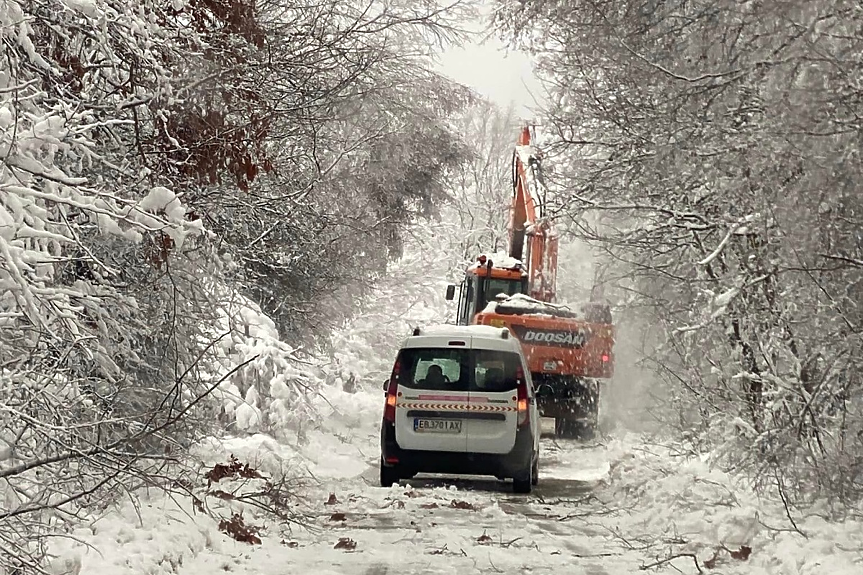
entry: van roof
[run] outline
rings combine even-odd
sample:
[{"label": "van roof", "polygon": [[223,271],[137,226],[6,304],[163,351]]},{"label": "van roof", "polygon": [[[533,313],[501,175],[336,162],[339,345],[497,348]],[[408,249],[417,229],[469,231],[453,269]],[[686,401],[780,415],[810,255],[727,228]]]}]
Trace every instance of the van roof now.
[{"label": "van roof", "polygon": [[505,328],[496,327],[485,325],[477,325],[461,326],[445,324],[441,325],[424,326],[414,329],[413,335],[406,340],[402,347],[435,346],[446,346],[446,340],[471,338],[474,346],[485,347],[492,349],[508,349],[521,352],[520,342]]}]

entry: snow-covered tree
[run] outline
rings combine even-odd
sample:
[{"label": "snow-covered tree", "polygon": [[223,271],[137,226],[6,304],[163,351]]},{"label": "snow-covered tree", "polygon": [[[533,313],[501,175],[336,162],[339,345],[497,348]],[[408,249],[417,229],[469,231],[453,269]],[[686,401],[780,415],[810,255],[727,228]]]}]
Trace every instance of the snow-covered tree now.
[{"label": "snow-covered tree", "polygon": [[[285,419],[285,404],[301,410],[306,375],[286,369],[293,349],[276,339],[252,304],[237,294],[272,293],[272,287],[296,292],[298,326],[314,325],[316,309],[348,282],[375,277],[361,258],[384,261],[404,222],[440,192],[437,173],[459,160],[455,148],[435,148],[428,140],[447,131],[441,118],[459,105],[457,96],[435,99],[435,78],[427,71],[425,42],[447,38],[453,30],[436,3],[318,3],[226,1],[5,0],[0,7],[0,341],[0,570],[37,571],[45,537],[85,507],[104,504],[123,485],[148,480],[199,435],[213,429],[219,413],[249,422],[264,407]],[[359,167],[386,152],[396,159],[352,188],[339,187],[333,177],[348,166]],[[251,382],[282,377],[260,401]],[[347,221],[339,207],[353,203],[361,221]],[[377,197],[380,208],[367,218],[366,202]],[[382,131],[364,139],[363,130],[374,124]],[[235,389],[242,392],[239,403],[226,400]],[[422,151],[426,164],[411,158]],[[346,304],[334,315],[350,313]]]},{"label": "snow-covered tree", "polygon": [[686,424],[704,432],[693,436],[724,448],[728,463],[747,466],[760,479],[802,492],[824,489],[848,498],[861,496],[863,409],[861,401],[859,285],[863,279],[860,208],[860,135],[856,120],[860,89],[860,12],[843,0],[796,1],[779,3],[682,1],[638,2],[553,0],[524,3],[503,0],[497,15],[499,26],[537,53],[549,93],[546,127],[557,133],[555,178],[560,189],[570,190],[560,209],[576,220],[582,237],[595,242],[617,269],[611,275],[635,309],[659,320],[665,345],[654,364],[675,390]]}]

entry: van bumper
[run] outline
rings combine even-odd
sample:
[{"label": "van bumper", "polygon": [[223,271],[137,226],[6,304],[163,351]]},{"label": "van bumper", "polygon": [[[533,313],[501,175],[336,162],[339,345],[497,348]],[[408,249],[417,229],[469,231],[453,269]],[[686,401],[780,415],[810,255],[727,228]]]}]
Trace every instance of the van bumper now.
[{"label": "van bumper", "polygon": [[532,464],[535,456],[534,449],[534,442],[529,426],[519,429],[516,434],[515,444],[509,453],[499,454],[420,450],[404,450],[399,447],[395,439],[395,426],[391,423],[383,422],[381,429],[381,442],[382,464],[388,467],[398,467],[400,476],[409,477],[419,473],[434,473],[464,475],[489,475],[501,478],[523,477]]}]

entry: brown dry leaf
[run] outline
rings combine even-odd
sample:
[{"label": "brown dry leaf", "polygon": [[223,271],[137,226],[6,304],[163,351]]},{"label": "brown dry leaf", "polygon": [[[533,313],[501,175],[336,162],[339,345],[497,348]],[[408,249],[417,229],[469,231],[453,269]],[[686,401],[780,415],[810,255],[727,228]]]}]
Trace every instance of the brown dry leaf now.
[{"label": "brown dry leaf", "polygon": [[339,503],[339,502],[335,494],[336,493],[330,493],[328,500],[325,503],[325,505],[335,505]]},{"label": "brown dry leaf", "polygon": [[232,454],[230,457],[230,463],[226,464],[217,464],[204,476],[208,479],[208,484],[217,483],[223,478],[236,476],[249,479],[261,479],[263,478],[258,471],[247,464],[240,463]]},{"label": "brown dry leaf", "polygon": [[440,506],[437,503],[433,502],[429,503],[423,504],[420,507],[423,509],[436,509]]},{"label": "brown dry leaf", "polygon": [[714,553],[713,557],[704,561],[704,565],[707,569],[711,569],[715,568],[719,556],[719,552],[718,551]]},{"label": "brown dry leaf", "polygon": [[256,535],[260,528],[250,525],[245,525],[242,515],[238,514],[234,514],[230,520],[222,519],[219,524],[219,530],[229,535],[237,541],[246,542],[250,544],[261,544],[261,539]]},{"label": "brown dry leaf", "polygon": [[287,547],[290,548],[297,548],[299,547],[299,543],[295,541],[290,541],[282,540],[281,543],[282,545]]},{"label": "brown dry leaf", "polygon": [[410,491],[405,493],[405,496],[409,498],[414,498],[419,497],[422,495],[421,494],[415,491]]},{"label": "brown dry leaf", "polygon": [[339,512],[337,513],[333,513],[330,517],[330,521],[345,521],[346,519],[346,514],[344,513]]},{"label": "brown dry leaf", "polygon": [[231,493],[220,490],[213,490],[208,492],[208,495],[211,495],[220,499],[227,500],[234,500],[235,496]]},{"label": "brown dry leaf", "polygon": [[482,535],[477,539],[477,542],[481,544],[488,544],[492,542],[492,538],[484,531]]},{"label": "brown dry leaf", "polygon": [[347,551],[351,551],[355,549],[357,545],[356,542],[349,538],[340,538],[338,542],[335,544],[334,549],[342,549]]},{"label": "brown dry leaf", "polygon": [[451,503],[450,507],[457,509],[468,510],[476,511],[477,509],[474,505],[470,503],[465,501],[461,501],[453,500]]},{"label": "brown dry leaf", "polygon": [[747,561],[752,551],[751,547],[745,545],[740,547],[739,551],[729,551],[732,558],[742,561]]}]

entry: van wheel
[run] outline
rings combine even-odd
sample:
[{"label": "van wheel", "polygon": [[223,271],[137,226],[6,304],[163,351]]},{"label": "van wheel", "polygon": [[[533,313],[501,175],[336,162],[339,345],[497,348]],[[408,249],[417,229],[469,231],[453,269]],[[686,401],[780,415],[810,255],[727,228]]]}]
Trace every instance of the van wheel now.
[{"label": "van wheel", "polygon": [[530,493],[534,484],[533,475],[533,467],[531,464],[526,473],[518,477],[515,477],[513,481],[513,490],[515,493],[526,494]]},{"label": "van wheel", "polygon": [[390,487],[398,483],[400,479],[399,469],[395,466],[389,467],[385,466],[381,459],[380,468],[380,482],[382,487]]}]

